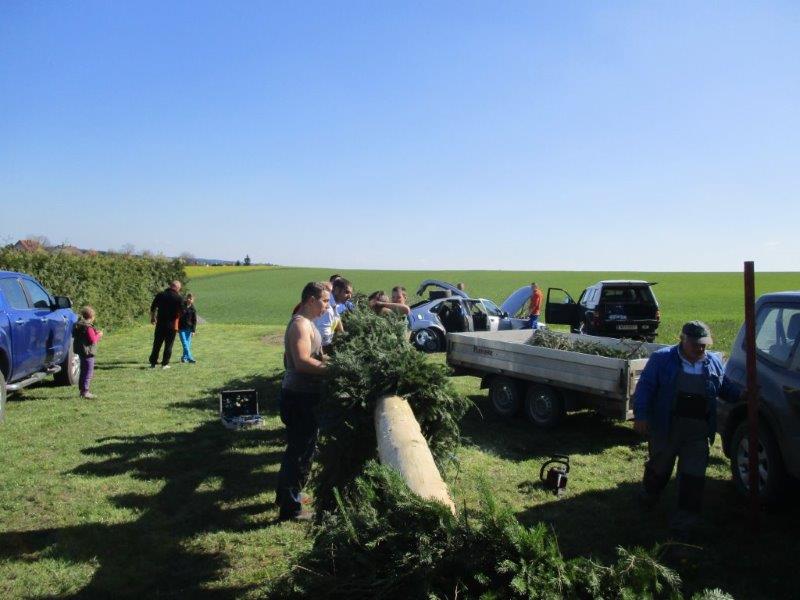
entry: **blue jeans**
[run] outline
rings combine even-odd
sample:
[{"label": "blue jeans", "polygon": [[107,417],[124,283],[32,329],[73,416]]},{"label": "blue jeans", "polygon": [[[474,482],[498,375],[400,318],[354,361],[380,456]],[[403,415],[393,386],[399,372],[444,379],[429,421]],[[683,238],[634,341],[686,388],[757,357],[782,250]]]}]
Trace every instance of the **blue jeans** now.
[{"label": "blue jeans", "polygon": [[536,328],[538,323],[539,315],[531,315],[529,318],[529,328],[534,329]]},{"label": "blue jeans", "polygon": [[194,361],[194,359],[191,352],[192,330],[180,330],[179,335],[183,350],[182,360]]}]

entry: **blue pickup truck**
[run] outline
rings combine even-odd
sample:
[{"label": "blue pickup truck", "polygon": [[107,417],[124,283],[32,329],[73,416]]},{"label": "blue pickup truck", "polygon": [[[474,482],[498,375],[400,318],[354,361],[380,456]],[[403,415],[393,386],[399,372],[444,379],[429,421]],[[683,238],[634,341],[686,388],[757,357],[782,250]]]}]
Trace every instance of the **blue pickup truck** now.
[{"label": "blue pickup truck", "polygon": [[57,383],[64,385],[76,385],[80,368],[78,356],[73,352],[72,333],[77,316],[71,309],[71,300],[64,296],[53,296],[37,281],[28,275],[0,270],[0,422],[4,417],[7,391],[15,391],[53,375]]}]

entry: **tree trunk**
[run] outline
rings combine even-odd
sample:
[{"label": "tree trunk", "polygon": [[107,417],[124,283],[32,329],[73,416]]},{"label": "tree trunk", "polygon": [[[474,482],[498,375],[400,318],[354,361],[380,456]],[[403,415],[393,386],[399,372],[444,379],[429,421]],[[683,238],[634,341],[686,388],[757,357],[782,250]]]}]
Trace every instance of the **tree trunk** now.
[{"label": "tree trunk", "polygon": [[398,471],[413,492],[423,498],[436,500],[444,504],[455,514],[455,508],[447,487],[442,479],[419,425],[407,401],[397,396],[387,396],[379,399],[375,412],[375,424],[378,443],[378,454],[381,463]]}]

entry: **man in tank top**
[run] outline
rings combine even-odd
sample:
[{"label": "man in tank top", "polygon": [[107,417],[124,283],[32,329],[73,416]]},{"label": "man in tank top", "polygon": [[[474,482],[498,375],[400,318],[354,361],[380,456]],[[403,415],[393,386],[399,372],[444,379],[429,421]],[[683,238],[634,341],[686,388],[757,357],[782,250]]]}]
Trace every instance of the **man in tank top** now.
[{"label": "man in tank top", "polygon": [[313,321],[321,316],[328,308],[329,292],[322,283],[310,282],[302,290],[300,307],[292,316],[285,334],[284,374],[279,402],[281,418],[286,427],[287,443],[278,476],[276,497],[280,520],[309,520],[312,514],[303,508],[301,491],[307,481],[318,435],[318,428],[313,409],[319,401],[325,369],[321,336]]}]

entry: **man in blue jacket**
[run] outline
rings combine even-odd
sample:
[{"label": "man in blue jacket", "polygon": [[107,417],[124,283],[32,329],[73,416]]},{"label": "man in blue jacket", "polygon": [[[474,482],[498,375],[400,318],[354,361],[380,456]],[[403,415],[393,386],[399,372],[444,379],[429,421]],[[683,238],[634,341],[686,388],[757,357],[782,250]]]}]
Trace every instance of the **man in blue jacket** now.
[{"label": "man in blue jacket", "polygon": [[717,396],[731,396],[731,391],[726,384],[723,391],[723,366],[718,356],[705,352],[712,343],[709,327],[700,321],[691,321],[683,325],[679,344],[658,350],[651,355],[637,385],[634,397],[634,430],[648,437],[649,460],[646,462],[640,499],[645,508],[653,506],[670,479],[677,458],[678,464],[678,510],[669,525],[676,539],[686,539],[699,522],[709,450],[716,433],[716,415],[715,404]]}]

